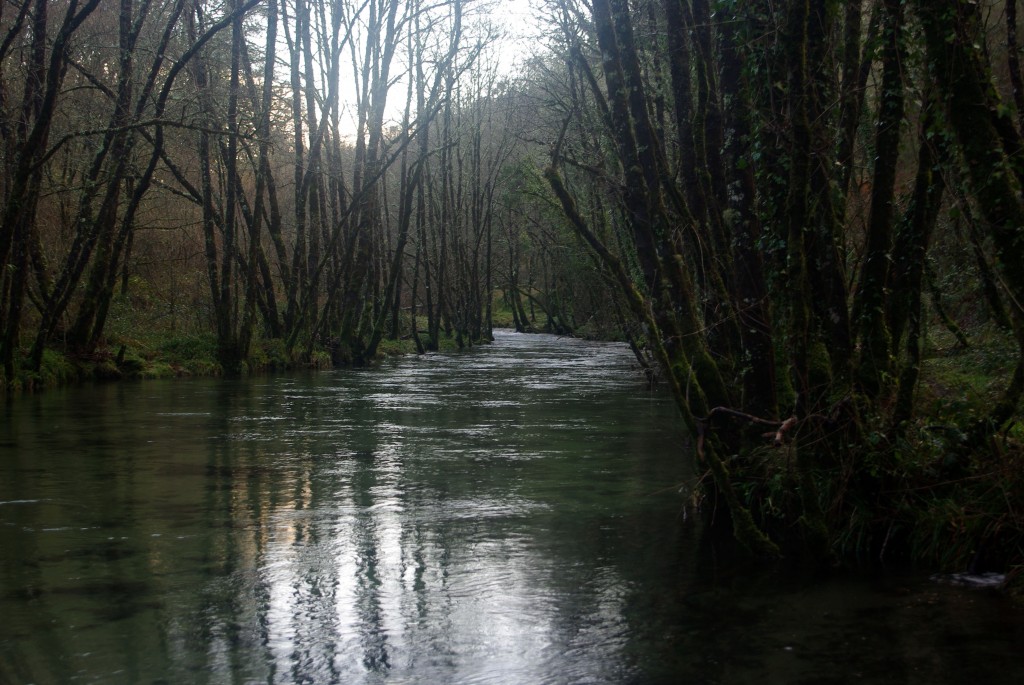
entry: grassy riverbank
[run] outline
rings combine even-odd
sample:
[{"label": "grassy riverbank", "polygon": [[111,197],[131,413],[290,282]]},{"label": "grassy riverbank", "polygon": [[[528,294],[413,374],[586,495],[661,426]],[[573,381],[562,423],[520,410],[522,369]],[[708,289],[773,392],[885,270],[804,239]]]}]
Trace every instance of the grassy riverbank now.
[{"label": "grassy riverbank", "polygon": [[[224,375],[224,369],[218,361],[216,337],[208,332],[135,338],[128,340],[113,338],[96,352],[87,356],[74,356],[52,349],[46,350],[39,374],[21,370],[8,386],[8,393],[35,392],[80,382]],[[254,341],[249,357],[242,367],[246,374],[314,368],[333,368],[330,350],[317,346],[308,360],[301,360],[289,354],[283,341],[270,339]],[[417,352],[412,338],[381,341],[375,359]],[[442,337],[439,343],[440,350],[455,350],[457,346],[453,338]]]},{"label": "grassy riverbank", "polygon": [[[38,374],[20,367],[14,377],[5,383],[8,394],[36,392],[72,384],[86,382],[224,375],[225,371],[219,361],[216,336],[198,321],[181,315],[169,316],[147,301],[141,303],[126,297],[115,304],[106,340],[90,355],[77,355],[54,348],[46,349]],[[247,358],[242,365],[242,374],[252,374],[302,369],[322,369],[344,366],[326,345],[314,344],[308,356],[304,350],[289,350],[283,340],[262,338],[253,341]],[[417,353],[417,346],[411,335],[405,333],[399,339],[385,338],[381,340],[374,357],[369,363],[389,357]],[[511,310],[496,295],[492,319],[494,328],[510,328],[514,325]],[[457,338],[441,329],[437,350],[448,352],[459,350]],[[422,344],[427,344],[427,320],[418,316],[417,327]],[[407,320],[402,330],[410,329]]]}]

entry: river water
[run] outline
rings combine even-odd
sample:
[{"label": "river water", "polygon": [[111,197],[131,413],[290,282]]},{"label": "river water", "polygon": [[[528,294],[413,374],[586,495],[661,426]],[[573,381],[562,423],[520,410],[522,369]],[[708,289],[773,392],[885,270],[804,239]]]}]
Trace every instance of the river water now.
[{"label": "river water", "polygon": [[700,546],[699,524],[685,513],[694,478],[671,400],[644,385],[625,346],[499,332],[496,343],[465,352],[398,359],[371,369],[230,380],[194,379],[80,387],[7,401],[0,426],[0,683],[847,683],[1024,683],[1024,616],[995,594],[945,587],[917,577],[803,579],[789,574],[729,570]]}]

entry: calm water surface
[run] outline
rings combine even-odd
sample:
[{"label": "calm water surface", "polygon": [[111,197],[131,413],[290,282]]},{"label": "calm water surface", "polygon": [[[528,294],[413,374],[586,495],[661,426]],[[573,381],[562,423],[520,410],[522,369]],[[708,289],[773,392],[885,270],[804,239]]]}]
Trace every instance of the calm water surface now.
[{"label": "calm water surface", "polygon": [[693,477],[669,397],[646,389],[623,346],[502,333],[495,344],[465,353],[401,359],[374,369],[240,380],[153,381],[71,389],[7,402],[0,423],[0,683],[966,683],[1024,683],[1024,617],[995,595],[938,586],[917,578],[804,580],[772,574],[727,573],[700,547],[697,526],[683,514]]}]

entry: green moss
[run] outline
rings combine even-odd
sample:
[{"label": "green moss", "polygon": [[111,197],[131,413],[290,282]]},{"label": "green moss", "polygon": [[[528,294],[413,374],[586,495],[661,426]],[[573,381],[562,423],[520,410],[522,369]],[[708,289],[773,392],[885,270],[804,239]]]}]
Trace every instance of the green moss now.
[{"label": "green moss", "polygon": [[823,341],[817,341],[810,346],[808,350],[808,367],[809,381],[812,389],[829,387],[832,382],[832,369],[830,356],[827,347]]},{"label": "green moss", "polygon": [[44,387],[54,387],[78,381],[82,378],[82,373],[80,368],[69,360],[67,356],[54,350],[48,349],[44,351],[39,374],[39,379]]},{"label": "green moss", "polygon": [[377,355],[385,357],[395,356],[399,356],[416,353],[415,344],[411,339],[402,339],[398,340],[382,339],[379,344],[377,350]]},{"label": "green moss", "polygon": [[322,349],[314,349],[311,354],[308,364],[310,368],[319,369],[331,368],[332,364],[331,354],[327,351]]},{"label": "green moss", "polygon": [[223,375],[223,367],[217,361],[206,359],[192,359],[184,362],[180,368],[184,371],[184,375],[201,376],[216,376]]},{"label": "green moss", "polygon": [[262,339],[252,345],[247,363],[249,371],[276,370],[283,370],[291,367],[293,363],[288,352],[286,342],[281,339]]},{"label": "green moss", "polygon": [[113,358],[104,358],[95,362],[91,367],[91,375],[96,380],[107,381],[119,380],[124,376]]},{"label": "green moss", "polygon": [[[454,337],[446,335],[442,331],[438,342],[437,349],[440,352],[454,352],[459,350],[459,347]],[[424,345],[429,348],[430,347],[427,343],[427,339],[424,339]]]},{"label": "green moss", "polygon": [[176,368],[165,362],[159,361],[146,364],[139,372],[139,377],[147,379],[172,378],[181,375]]},{"label": "green moss", "polygon": [[216,336],[208,334],[200,335],[178,335],[167,338],[159,342],[155,348],[157,357],[179,363],[196,360],[207,360],[212,363],[216,360],[218,350]]},{"label": "green moss", "polygon": [[926,348],[927,356],[922,362],[917,405],[920,411],[938,422],[967,425],[986,415],[999,400],[1012,373],[1016,358],[1015,345],[1011,337],[992,328],[972,332],[972,348],[960,348],[954,339],[943,330],[936,331]]},{"label": "green moss", "polygon": [[146,362],[137,352],[126,352],[118,365],[123,375],[130,378],[139,378],[146,366]]},{"label": "green moss", "polygon": [[504,296],[503,291],[497,291],[492,299],[492,323],[494,328],[514,328],[514,316],[510,304]]}]

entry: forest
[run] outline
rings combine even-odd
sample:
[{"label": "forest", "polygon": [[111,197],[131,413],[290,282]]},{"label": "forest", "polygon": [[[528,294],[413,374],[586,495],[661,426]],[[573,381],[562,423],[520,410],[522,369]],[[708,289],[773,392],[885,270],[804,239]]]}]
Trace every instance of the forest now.
[{"label": "forest", "polygon": [[8,0],[0,5],[0,377],[9,394],[77,380],[359,365],[391,352],[417,353],[486,343],[496,326],[627,341],[649,380],[670,388],[693,443],[680,451],[704,474],[698,503],[711,525],[752,555],[828,563],[837,559],[901,561],[1019,573],[1024,563],[1024,434],[1019,409],[1024,386],[1024,97],[1017,0],[533,0],[530,33],[510,67],[501,3],[467,0]]}]

